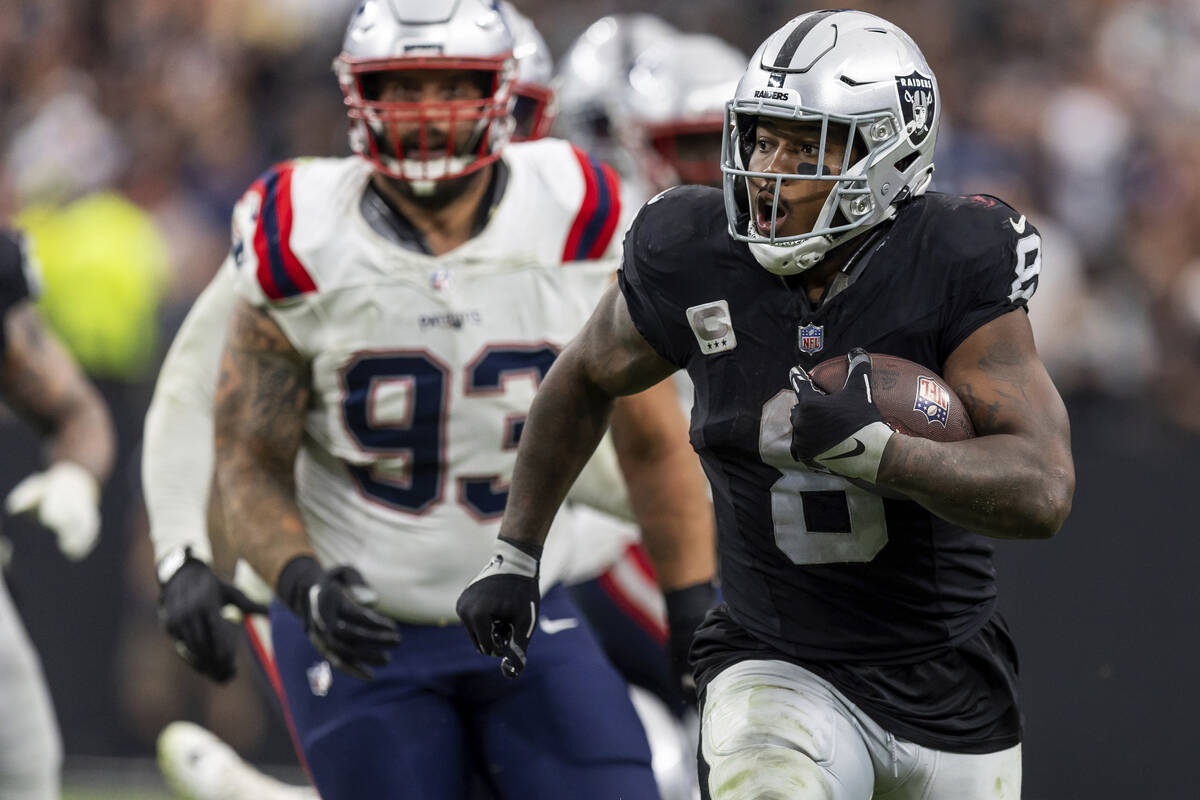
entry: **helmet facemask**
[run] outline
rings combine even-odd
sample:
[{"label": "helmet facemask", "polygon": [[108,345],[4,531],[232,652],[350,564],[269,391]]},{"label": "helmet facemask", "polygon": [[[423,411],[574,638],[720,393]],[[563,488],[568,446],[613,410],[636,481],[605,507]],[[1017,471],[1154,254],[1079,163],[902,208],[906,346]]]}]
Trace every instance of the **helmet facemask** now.
[{"label": "helmet facemask", "polygon": [[[894,115],[887,111],[853,116],[842,116],[794,106],[775,108],[764,102],[746,104],[731,100],[726,109],[727,134],[722,147],[723,184],[731,236],[761,253],[791,251],[795,256],[777,270],[784,274],[799,272],[816,264],[828,250],[858,235],[894,214],[894,206],[902,181],[877,185],[869,179],[903,141]],[[819,126],[820,138],[815,164],[801,164],[794,173],[760,172],[748,169],[758,124],[764,118]],[[779,231],[779,203],[786,183],[794,181],[818,182],[830,188],[812,229],[787,235]],[[762,231],[756,221],[760,203],[750,179],[766,180],[773,201],[766,215],[767,231]],[[826,152],[837,142],[845,152],[840,165],[832,168],[826,164]]]},{"label": "helmet facemask", "polygon": [[[512,134],[515,123],[511,113],[511,97],[515,68],[511,56],[470,58],[429,56],[413,58],[355,60],[342,55],[334,64],[351,122],[352,149],[387,176],[418,186],[468,175],[495,161]],[[385,82],[406,72],[429,74],[433,71],[466,74],[478,88],[479,98],[403,101],[384,98]]]}]

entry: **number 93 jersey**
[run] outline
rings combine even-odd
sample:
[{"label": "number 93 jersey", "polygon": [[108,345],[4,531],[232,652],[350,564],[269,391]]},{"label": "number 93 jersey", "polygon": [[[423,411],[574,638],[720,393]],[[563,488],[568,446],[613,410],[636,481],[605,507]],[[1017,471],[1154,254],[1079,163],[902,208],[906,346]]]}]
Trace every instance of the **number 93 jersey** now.
[{"label": "number 93 jersey", "polygon": [[[375,231],[359,209],[372,168],[360,159],[303,160],[278,165],[253,185],[234,210],[234,250],[240,295],[268,313],[311,367],[312,396],[296,470],[298,499],[310,538],[323,565],[353,564],[380,595],[380,608],[401,621],[419,624],[453,623],[455,599],[492,552],[524,421],[536,389],[562,347],[579,330],[614,275],[619,248],[620,208],[616,175],[564,141],[542,140],[504,149],[507,183],[485,226],[474,238],[440,258],[406,248]],[[541,567],[544,589],[560,576],[566,556],[554,532],[569,522],[561,513],[550,535]]]},{"label": "number 93 jersey", "polygon": [[690,436],[711,482],[718,523],[723,594],[738,625],[779,652],[803,661],[915,662],[978,631],[991,615],[996,588],[989,541],[933,515],[912,501],[884,496],[838,476],[810,471],[790,457],[790,410],[796,401],[787,379],[790,366],[810,367],[859,347],[912,360],[940,375],[947,357],[971,332],[999,316],[1021,308],[1035,291],[1040,263],[1038,233],[1025,218],[994,198],[929,194],[904,204],[894,221],[864,235],[845,275],[856,277],[818,306],[811,305],[801,286],[762,270],[746,247],[728,236],[721,192],[687,186],[667,192],[643,208],[626,237],[620,284],[633,320],[645,339],[665,358],[688,371],[696,389]]}]

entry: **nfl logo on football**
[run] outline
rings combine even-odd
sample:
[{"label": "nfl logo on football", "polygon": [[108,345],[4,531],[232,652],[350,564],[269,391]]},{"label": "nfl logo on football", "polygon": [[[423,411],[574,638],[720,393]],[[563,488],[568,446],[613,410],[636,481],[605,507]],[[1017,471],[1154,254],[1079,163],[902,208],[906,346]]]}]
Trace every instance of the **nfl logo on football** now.
[{"label": "nfl logo on football", "polygon": [[919,377],[914,410],[923,414],[929,424],[936,422],[945,427],[947,423],[949,399],[948,393],[932,379],[927,377]]},{"label": "nfl logo on football", "polygon": [[799,327],[799,348],[802,353],[807,354],[812,354],[820,351],[823,347],[823,326],[809,324]]}]

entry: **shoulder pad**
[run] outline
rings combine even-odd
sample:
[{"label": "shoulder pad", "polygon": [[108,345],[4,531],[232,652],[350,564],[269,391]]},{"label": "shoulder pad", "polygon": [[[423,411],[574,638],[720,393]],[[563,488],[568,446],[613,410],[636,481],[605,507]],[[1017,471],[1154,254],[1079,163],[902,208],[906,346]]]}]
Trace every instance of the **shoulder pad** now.
[{"label": "shoulder pad", "polygon": [[247,250],[253,253],[256,279],[265,297],[274,302],[290,299],[317,290],[311,276],[292,250],[291,241],[293,221],[293,179],[296,163],[289,161],[275,165],[260,176],[250,187],[234,209],[233,255],[240,266],[244,262]]},{"label": "shoulder pad", "polygon": [[702,238],[706,240],[713,234],[714,230],[725,231],[727,227],[722,191],[711,187],[694,185],[682,185],[665,190],[649,200],[643,207],[635,224],[639,231],[638,235],[645,245],[657,250],[673,248]]},{"label": "shoulder pad", "polygon": [[568,233],[562,256],[564,262],[598,259],[604,255],[613,239],[621,214],[620,181],[615,171],[607,164],[598,161],[572,144],[571,149],[583,176],[584,190],[578,211]]},{"label": "shoulder pad", "polygon": [[944,252],[956,261],[971,261],[998,250],[1011,249],[1017,239],[1036,233],[1036,228],[1020,213],[1003,201],[990,195],[961,196],[929,193],[923,197],[925,207],[922,213],[924,236],[938,251]]}]

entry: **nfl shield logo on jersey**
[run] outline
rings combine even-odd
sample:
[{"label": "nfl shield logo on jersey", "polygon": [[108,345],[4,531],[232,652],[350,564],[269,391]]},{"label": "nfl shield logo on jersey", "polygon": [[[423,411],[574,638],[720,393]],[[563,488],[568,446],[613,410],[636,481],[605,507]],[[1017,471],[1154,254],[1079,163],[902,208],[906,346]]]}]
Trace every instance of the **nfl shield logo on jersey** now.
[{"label": "nfl shield logo on jersey", "polygon": [[451,275],[449,270],[443,267],[436,270],[430,275],[430,287],[436,291],[442,291],[448,289],[451,284]]},{"label": "nfl shield logo on jersey", "polygon": [[799,348],[802,354],[815,354],[823,348],[823,325],[807,324],[799,327]]},{"label": "nfl shield logo on jersey", "polygon": [[949,397],[947,392],[931,378],[922,376],[918,378],[918,383],[914,410],[923,414],[929,424],[936,422],[945,427],[948,419],[948,413]]},{"label": "nfl shield logo on jersey", "polygon": [[311,693],[317,697],[324,697],[328,695],[333,681],[332,668],[328,661],[323,660],[312,665],[306,671]]}]

